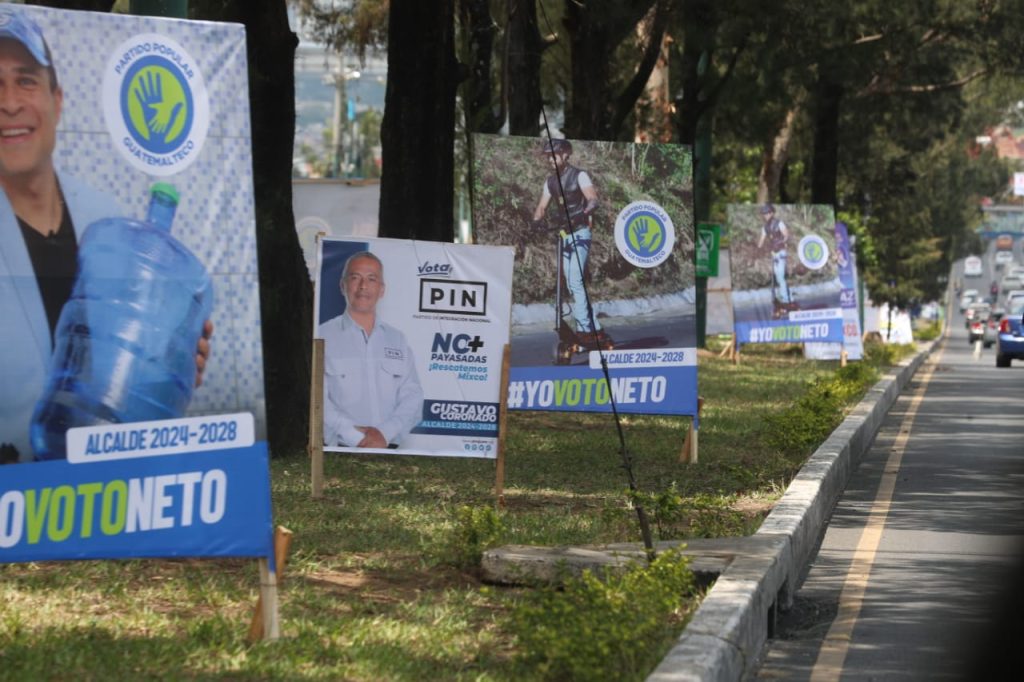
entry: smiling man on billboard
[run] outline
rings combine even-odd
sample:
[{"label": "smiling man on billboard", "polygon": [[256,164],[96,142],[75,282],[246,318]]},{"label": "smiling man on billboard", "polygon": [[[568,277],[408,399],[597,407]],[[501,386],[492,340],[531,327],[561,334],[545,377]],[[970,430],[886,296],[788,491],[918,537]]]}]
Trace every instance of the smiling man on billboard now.
[{"label": "smiling man on billboard", "polygon": [[346,261],[339,286],[346,301],[346,311],[321,325],[318,335],[325,343],[324,420],[325,445],[380,449],[397,446],[419,421],[422,413],[423,393],[416,370],[413,354],[402,332],[378,318],[376,307],[386,290],[382,262],[375,254],[365,251],[353,255]]}]

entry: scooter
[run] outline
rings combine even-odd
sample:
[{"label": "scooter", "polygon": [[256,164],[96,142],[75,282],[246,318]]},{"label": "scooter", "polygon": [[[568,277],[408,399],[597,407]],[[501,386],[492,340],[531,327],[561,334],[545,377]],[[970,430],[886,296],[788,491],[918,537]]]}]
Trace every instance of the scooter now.
[{"label": "scooter", "polygon": [[558,338],[554,351],[554,365],[566,365],[571,363],[574,354],[584,353],[597,350],[612,350],[615,346],[611,338],[606,334],[600,333],[587,335],[574,331],[571,324],[565,320],[567,304],[565,300],[563,288],[564,276],[564,270],[562,253],[563,245],[563,239],[567,236],[564,230],[556,234],[556,284],[555,309],[556,315],[555,328]]}]

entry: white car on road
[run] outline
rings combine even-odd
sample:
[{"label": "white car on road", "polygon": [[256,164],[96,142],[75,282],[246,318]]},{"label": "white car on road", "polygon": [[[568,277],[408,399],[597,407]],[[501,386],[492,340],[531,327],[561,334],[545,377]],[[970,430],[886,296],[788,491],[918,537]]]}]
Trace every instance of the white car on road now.
[{"label": "white car on road", "polygon": [[1012,251],[997,251],[994,257],[994,261],[997,266],[1004,266],[1014,262],[1014,257]]}]

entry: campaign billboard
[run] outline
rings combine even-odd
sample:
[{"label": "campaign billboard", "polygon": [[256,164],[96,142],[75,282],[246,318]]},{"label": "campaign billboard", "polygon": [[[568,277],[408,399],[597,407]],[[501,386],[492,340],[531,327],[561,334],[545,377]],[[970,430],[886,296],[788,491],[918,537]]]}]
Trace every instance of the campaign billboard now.
[{"label": "campaign billboard", "polygon": [[805,357],[812,359],[840,359],[840,350],[846,350],[848,360],[861,360],[863,356],[863,341],[859,315],[856,253],[852,247],[845,223],[837,222],[835,228],[836,259],[842,288],[840,299],[843,317],[843,339],[842,344],[807,342],[804,347]]},{"label": "campaign billboard", "polygon": [[5,468],[0,486],[0,563],[48,560],[165,557],[272,557],[272,531],[267,443],[255,441],[252,415],[246,413],[75,428],[68,432],[79,437],[68,445],[68,459]]},{"label": "campaign billboard", "polygon": [[[271,549],[271,524],[251,158],[245,31],[238,25],[64,10],[0,4],[0,77],[8,104],[2,112],[5,142],[0,148],[0,409],[0,501],[0,561],[150,556],[267,556]],[[77,442],[73,434],[92,434]]]},{"label": "campaign billboard", "polygon": [[497,454],[503,350],[509,338],[513,250],[507,247],[450,244],[396,239],[324,239],[319,242],[315,294],[314,337],[324,340],[323,434],[325,451],[496,458]]},{"label": "campaign billboard", "polygon": [[[7,460],[30,461],[38,456],[30,442],[30,421],[55,371],[54,350],[86,323],[61,327],[60,315],[70,299],[96,301],[102,284],[106,299],[157,299],[155,285],[146,293],[130,282],[163,283],[165,290],[187,280],[183,269],[170,256],[132,271],[134,253],[158,248],[127,221],[146,222],[152,187],[159,182],[178,203],[170,219],[170,237],[159,248],[170,249],[209,279],[208,307],[199,323],[212,325],[211,346],[199,386],[193,389],[181,416],[238,412],[253,413],[258,438],[266,435],[248,97],[246,48],[244,28],[237,25],[5,5],[0,13],[0,35],[37,79],[30,97],[40,125],[24,136],[24,159],[13,156],[20,145],[6,144],[0,153],[0,303],[0,438]],[[152,320],[168,320],[169,307],[158,302],[138,331],[126,321],[118,332],[128,344],[147,345],[141,336],[156,329]],[[42,210],[32,211],[14,178],[17,172],[34,174],[45,189]],[[96,239],[91,280],[78,276],[91,224],[117,222]],[[94,336],[104,330],[95,323],[88,325]]]},{"label": "campaign billboard", "polygon": [[832,207],[823,205],[734,204],[727,206],[731,267],[733,281],[732,294],[735,339],[737,344],[756,343],[797,343],[814,342],[841,343],[843,339],[843,320],[841,302],[842,284],[839,278],[834,229],[835,221]]},{"label": "campaign billboard", "polygon": [[473,135],[473,227],[476,243],[514,245],[517,263],[513,285],[511,374],[508,397],[509,409],[608,412],[613,408],[626,413],[696,415],[697,405],[696,322],[691,149],[680,145],[545,139],[511,136]]}]

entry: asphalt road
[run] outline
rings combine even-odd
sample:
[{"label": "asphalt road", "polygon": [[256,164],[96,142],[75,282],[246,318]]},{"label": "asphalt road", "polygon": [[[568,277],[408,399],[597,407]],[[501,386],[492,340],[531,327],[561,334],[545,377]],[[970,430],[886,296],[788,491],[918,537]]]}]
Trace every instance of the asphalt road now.
[{"label": "asphalt road", "polygon": [[953,308],[949,337],[920,370],[892,410],[835,509],[818,553],[790,610],[781,614],[756,680],[984,680],[1022,679],[1020,660],[1024,623],[1024,365],[1016,360],[1009,369],[996,369],[993,348],[976,353],[968,344],[962,316]]}]

